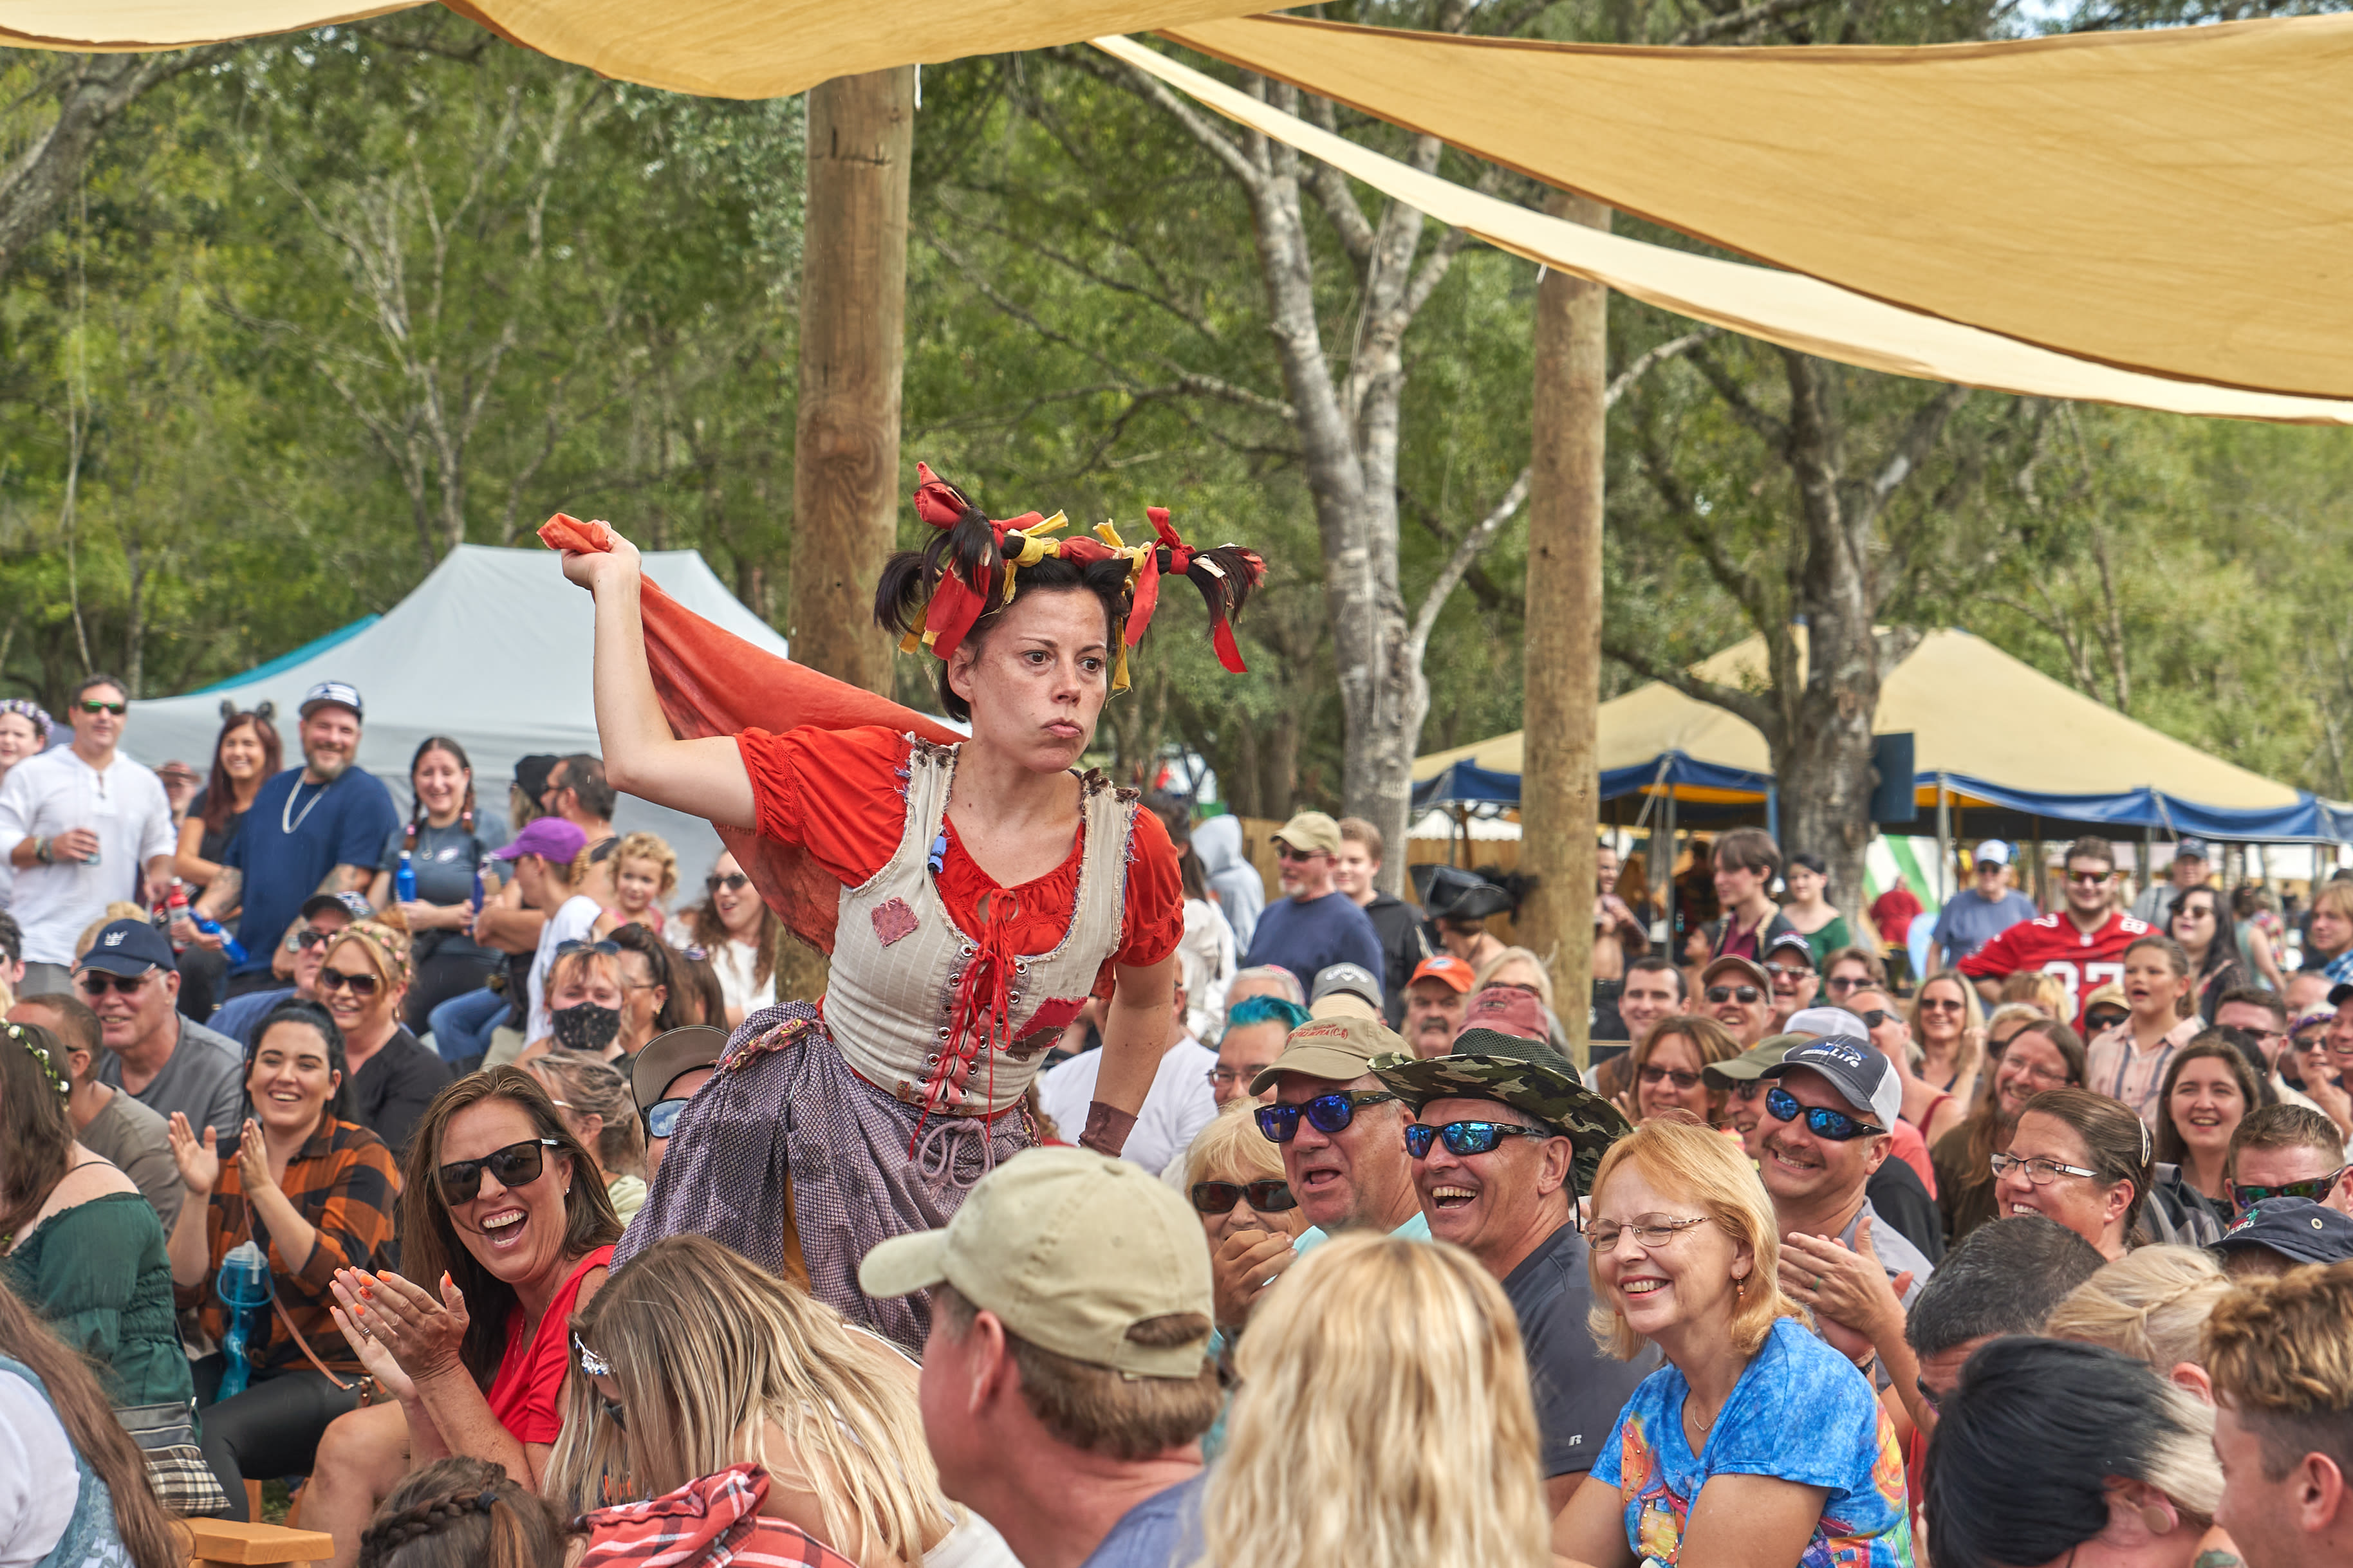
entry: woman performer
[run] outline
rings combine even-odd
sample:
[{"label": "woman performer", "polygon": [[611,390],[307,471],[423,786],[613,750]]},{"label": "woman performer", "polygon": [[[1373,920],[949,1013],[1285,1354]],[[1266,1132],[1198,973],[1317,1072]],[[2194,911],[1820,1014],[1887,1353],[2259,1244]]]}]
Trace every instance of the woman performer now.
[{"label": "woman performer", "polygon": [[[1041,1056],[1091,995],[1106,998],[1103,1068],[1081,1142],[1111,1155],[1122,1149],[1166,1043],[1183,904],[1177,861],[1161,823],[1099,773],[1076,774],[1107,695],[1125,687],[1125,649],[1141,637],[1166,571],[1189,576],[1208,603],[1221,659],[1240,668],[1229,622],[1265,569],[1249,551],[1191,551],[1154,508],[1155,543],[1051,538],[1062,518],[994,521],[920,464],[916,511],[939,532],[924,550],[893,555],[875,593],[877,622],[939,657],[940,701],[972,734],[960,744],[935,744],[899,731],[927,721],[901,709],[894,725],[675,738],[664,698],[692,725],[723,702],[678,690],[676,649],[657,646],[672,690],[659,691],[648,660],[638,552],[564,519],[543,532],[596,601],[595,699],[607,778],[628,793],[712,821],[788,925],[832,950],[830,989],[820,1001],[755,1009],[734,1032],[721,1068],[688,1106],[620,1262],[668,1234],[703,1233],[810,1289],[836,1310],[918,1351],[929,1326],[920,1298],[870,1302],[854,1279],[863,1253],[892,1234],[943,1226],[982,1172],[1037,1140],[1018,1108]],[[768,712],[798,723],[796,709],[839,713],[848,699],[839,684],[780,663],[766,672]]]}]

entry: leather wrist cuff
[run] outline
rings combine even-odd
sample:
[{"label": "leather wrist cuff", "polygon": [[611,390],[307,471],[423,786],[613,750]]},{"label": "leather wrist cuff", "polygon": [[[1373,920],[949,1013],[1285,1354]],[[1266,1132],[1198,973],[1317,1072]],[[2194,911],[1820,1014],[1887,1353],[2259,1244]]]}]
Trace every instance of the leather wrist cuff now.
[{"label": "leather wrist cuff", "polygon": [[1090,1104],[1085,1130],[1078,1142],[1080,1146],[1111,1157],[1118,1157],[1136,1123],[1136,1116],[1121,1110],[1106,1102],[1096,1100]]}]

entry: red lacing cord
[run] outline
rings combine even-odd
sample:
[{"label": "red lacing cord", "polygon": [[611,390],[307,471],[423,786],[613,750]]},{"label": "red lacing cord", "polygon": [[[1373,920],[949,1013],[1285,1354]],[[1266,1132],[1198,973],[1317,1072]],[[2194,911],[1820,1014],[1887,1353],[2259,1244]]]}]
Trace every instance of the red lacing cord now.
[{"label": "red lacing cord", "polygon": [[941,1110],[950,1092],[964,1090],[975,1054],[983,1056],[987,1106],[994,1107],[994,1060],[998,1047],[1011,1046],[1010,994],[1018,954],[1014,952],[1009,910],[999,920],[996,905],[1000,893],[986,900],[981,935],[973,940],[948,1016],[948,1036],[925,1082],[922,1111],[910,1140],[909,1155],[913,1159],[928,1115]]}]

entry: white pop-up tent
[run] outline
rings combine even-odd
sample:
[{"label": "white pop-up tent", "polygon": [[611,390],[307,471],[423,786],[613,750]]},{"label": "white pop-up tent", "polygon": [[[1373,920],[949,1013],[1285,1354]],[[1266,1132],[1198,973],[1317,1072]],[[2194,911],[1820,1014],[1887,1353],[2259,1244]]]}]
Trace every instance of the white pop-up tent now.
[{"label": "white pop-up tent", "polygon": [[[355,685],[366,707],[359,764],[383,779],[407,810],[407,770],[414,749],[428,735],[448,735],[468,749],[482,810],[504,815],[514,763],[525,754],[598,752],[591,694],[592,616],[590,596],[562,578],[559,557],[549,550],[459,546],[398,605],[303,658],[276,661],[197,693],[136,702],[125,729],[123,751],[152,767],[175,758],[206,771],[227,700],[242,710],[272,700],[289,766],[299,763],[296,712],[304,693],[322,679]],[[696,551],[648,552],[646,573],[685,607],[754,645],[784,657],[786,641],[728,591]],[[696,888],[721,849],[709,824],[623,795],[616,826],[661,834],[679,853],[681,899]]]}]

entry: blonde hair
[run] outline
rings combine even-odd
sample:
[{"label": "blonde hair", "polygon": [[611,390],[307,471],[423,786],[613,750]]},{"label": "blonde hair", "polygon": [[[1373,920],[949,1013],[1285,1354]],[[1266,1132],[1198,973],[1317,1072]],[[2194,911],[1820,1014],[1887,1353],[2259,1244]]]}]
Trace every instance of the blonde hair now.
[{"label": "blonde hair", "polygon": [[149,911],[137,904],[123,900],[116,900],[107,904],[100,917],[86,927],[78,937],[74,946],[74,960],[77,964],[96,943],[99,934],[108,925],[119,920],[147,921],[150,917]]},{"label": "blonde hair", "polygon": [[[847,1327],[836,1311],[705,1237],[681,1234],[659,1240],[622,1267],[571,1322],[577,1338],[609,1363],[629,1418],[626,1431],[601,1413],[594,1382],[575,1364],[566,1380],[563,1425],[542,1489],[571,1512],[653,1498],[739,1463],[755,1461],[775,1472],[797,1462],[821,1500],[826,1540],[843,1554],[862,1561],[883,1555],[914,1566],[955,1521],[939,1487],[904,1359],[883,1341]],[[789,1454],[769,1453],[769,1425],[781,1428]]]},{"label": "blonde hair", "polygon": [[1548,1011],[1555,1007],[1553,982],[1545,961],[1526,947],[1513,946],[1503,949],[1474,971],[1472,994],[1488,985],[1502,968],[1515,961],[1525,962],[1533,968],[1536,976],[1535,989]]},{"label": "blonde hair", "polygon": [[521,1065],[542,1080],[569,1123],[595,1114],[603,1120],[592,1151],[606,1176],[645,1175],[646,1135],[629,1084],[617,1068],[598,1058],[570,1051],[556,1051]]},{"label": "blonde hair", "polygon": [[2005,978],[1998,993],[2003,1007],[2022,1005],[2040,1009],[2042,1016],[2054,1018],[2060,1016],[2067,997],[2065,984],[2057,974],[2043,971],[2019,971]]},{"label": "blonde hair", "polygon": [[2342,1471],[2353,1473],[2353,1264],[2296,1267],[2275,1278],[2243,1280],[2218,1303],[2204,1331],[2201,1358],[2218,1395],[2260,1439],[2266,1479],[2282,1480],[2306,1453],[2327,1454]]},{"label": "blonde hair", "polygon": [[2104,1266],[2062,1300],[2046,1323],[2045,1335],[2105,1346],[2147,1363],[2165,1376],[2177,1365],[2199,1360],[2200,1334],[2215,1306],[2232,1286],[2219,1264],[2207,1252],[2183,1245],[2151,1245]]},{"label": "blonde hair", "polygon": [[589,946],[564,953],[552,962],[543,984],[543,994],[550,996],[576,975],[585,981],[588,971],[603,973],[617,984],[627,987],[618,954],[604,952]]},{"label": "blonde hair", "polygon": [[1478,1261],[1452,1245],[1358,1234],[1337,1237],[1309,1253],[1258,1308],[1235,1355],[1241,1384],[1229,1417],[1227,1454],[1210,1472],[1201,1511],[1206,1563],[1413,1564],[1417,1568],[1549,1568],[1549,1525],[1542,1493],[1535,1414],[1516,1318],[1499,1285]]},{"label": "blonde hair", "polygon": [[1186,1184],[1223,1178],[1212,1173],[1232,1173],[1235,1180],[1284,1179],[1285,1173],[1277,1147],[1258,1130],[1252,1112],[1257,1109],[1255,1101],[1246,1097],[1228,1104],[1195,1138],[1187,1151],[1185,1168]]},{"label": "blonde hair", "polygon": [[622,837],[612,855],[617,881],[620,862],[629,859],[649,860],[658,864],[661,870],[660,885],[655,899],[658,903],[671,897],[678,886],[677,856],[671,847],[658,835],[649,832],[634,832]]},{"label": "blonde hair", "polygon": [[[1597,1214],[1610,1178],[1630,1163],[1653,1186],[1701,1209],[1736,1246],[1748,1248],[1753,1264],[1736,1300],[1729,1331],[1730,1343],[1742,1355],[1754,1355],[1780,1317],[1808,1321],[1804,1309],[1782,1295],[1777,1283],[1780,1230],[1770,1198],[1738,1143],[1694,1121],[1663,1116],[1646,1121],[1608,1150],[1595,1176],[1592,1198]],[[1588,1324],[1600,1348],[1620,1360],[1631,1360],[1650,1342],[1630,1328],[1612,1305],[1601,1275],[1602,1254],[1588,1250],[1593,1300]]]}]

